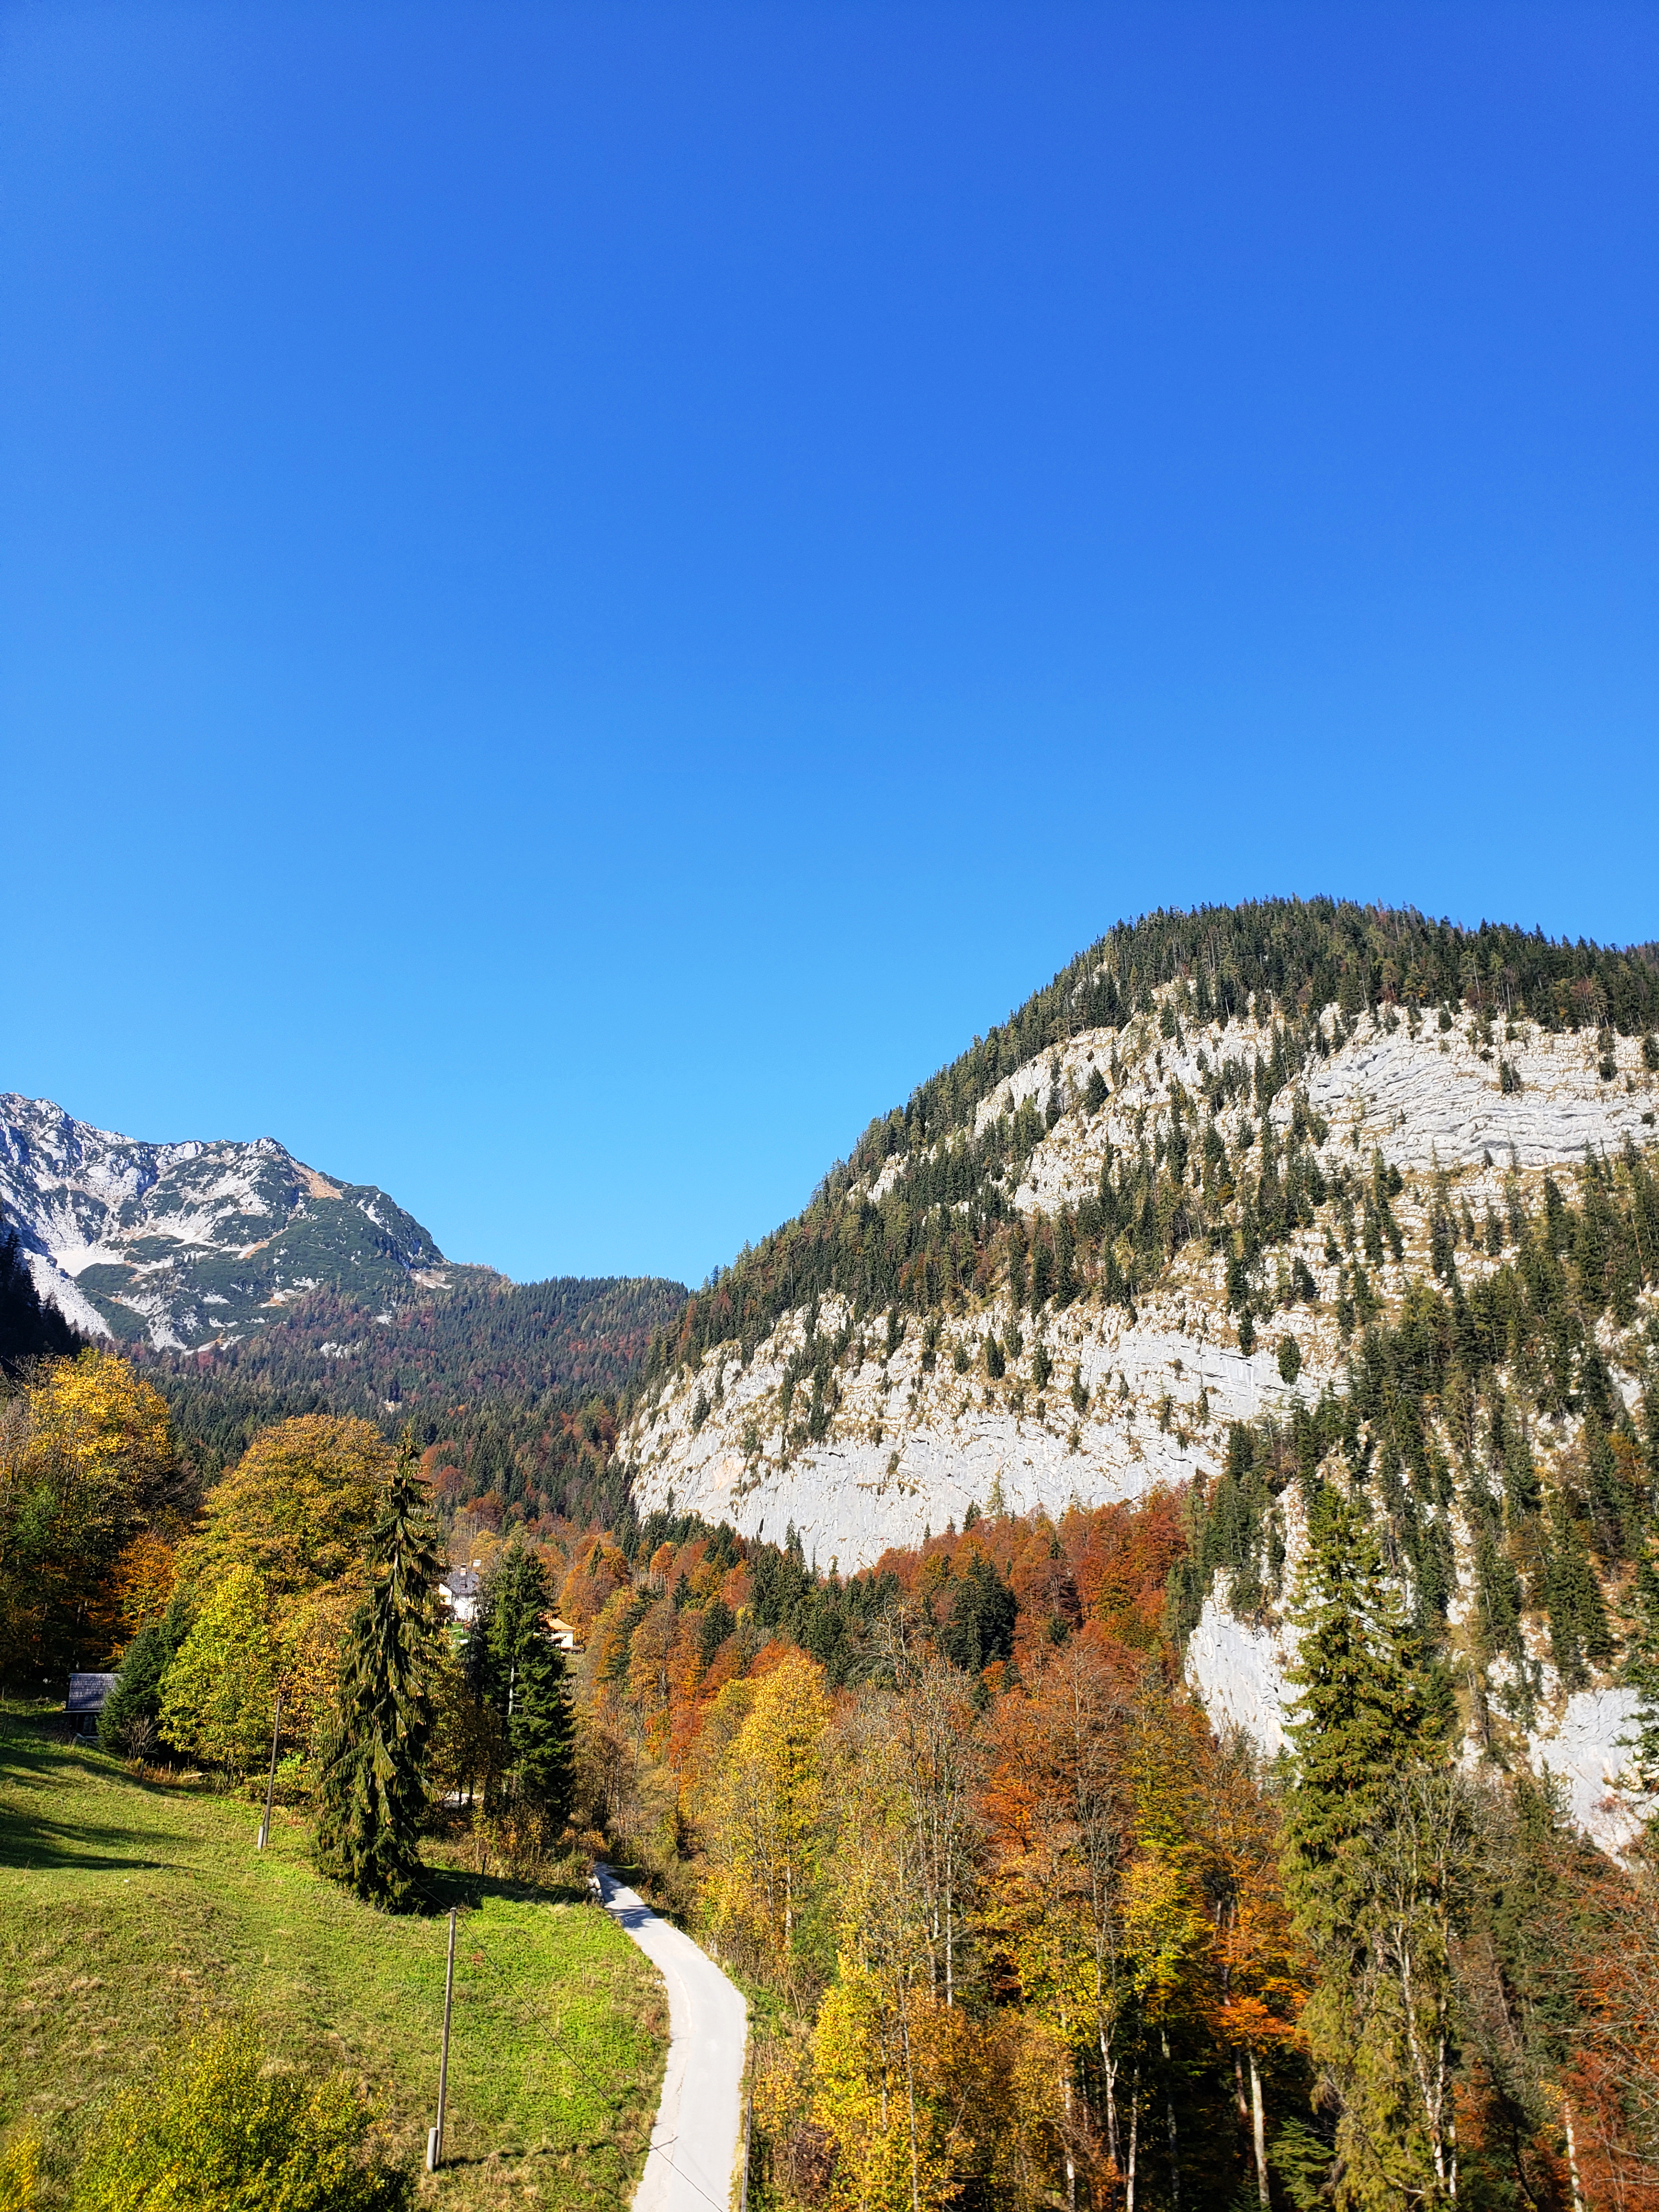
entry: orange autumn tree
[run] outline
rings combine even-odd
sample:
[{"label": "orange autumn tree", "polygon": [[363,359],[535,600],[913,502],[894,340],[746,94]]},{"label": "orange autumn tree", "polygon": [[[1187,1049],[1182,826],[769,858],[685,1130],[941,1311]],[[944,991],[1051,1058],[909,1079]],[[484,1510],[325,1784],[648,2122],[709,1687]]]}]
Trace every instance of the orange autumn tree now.
[{"label": "orange autumn tree", "polygon": [[1239,2122],[1249,2132],[1258,2203],[1267,2212],[1271,2199],[1267,2151],[1264,2075],[1305,2066],[1306,2043],[1298,2023],[1312,1984],[1314,1962],[1294,1930],[1279,1875],[1278,1813],[1261,1789],[1255,1759],[1245,1741],[1236,1736],[1221,1747],[1200,1775],[1218,1996],[1215,2025],[1221,2044],[1231,2053]]},{"label": "orange autumn tree", "polygon": [[145,1528],[129,1540],[114,1562],[111,1581],[111,1593],[118,1617],[119,1645],[122,1650],[144,1628],[160,1620],[166,1612],[177,1581],[177,1547],[155,1528]]},{"label": "orange autumn tree", "polygon": [[[983,1919],[1026,2013],[1040,2021],[1053,2039],[1060,2076],[1054,2102],[1068,2124],[1060,2154],[1071,2178],[1103,2155],[1117,2169],[1125,2165],[1119,2123],[1121,2029],[1127,1990],[1124,1919],[1125,1881],[1133,1845],[1133,1808],[1122,1778],[1127,1698],[1123,1672],[1092,1628],[1057,1651],[1036,1680],[999,1698],[988,1722],[993,1767],[984,1797],[994,1852]],[[1091,2071],[1100,2086],[1103,2141],[1097,2150],[1089,2121]],[[1079,2066],[1085,2052],[1094,2053],[1098,2070]]]},{"label": "orange autumn tree", "polygon": [[1050,2035],[1057,2057],[1054,2156],[1069,2202],[1088,2189],[1103,2202],[1172,2197],[1184,2186],[1229,2186],[1237,2164],[1218,2091],[1224,2039],[1214,1948],[1216,1870],[1200,1818],[1203,1778],[1216,1753],[1204,1715],[1167,1682],[1160,1663],[1111,1641],[1093,1624],[1053,1654],[1039,1675],[1000,1699],[988,1722],[994,1763],[985,1800],[993,1842],[982,1922],[1022,2014]]},{"label": "orange autumn tree", "polygon": [[1577,2003],[1578,2026],[1569,2058],[1550,2087],[1574,2200],[1618,2207],[1618,2212],[1659,2212],[1659,1874],[1650,1840],[1625,1869],[1605,1861],[1581,1877],[1569,1893],[1575,1925],[1558,1929]]}]

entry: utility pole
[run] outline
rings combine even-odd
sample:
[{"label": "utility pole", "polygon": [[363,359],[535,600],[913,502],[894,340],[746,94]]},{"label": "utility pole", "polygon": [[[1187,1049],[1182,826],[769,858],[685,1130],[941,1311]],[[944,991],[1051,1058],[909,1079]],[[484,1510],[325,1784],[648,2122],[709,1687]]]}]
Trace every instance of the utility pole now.
[{"label": "utility pole", "polygon": [[428,2132],[427,2172],[436,2172],[441,2161],[447,2096],[447,2084],[451,2024],[457,1912],[453,1907],[449,1916],[447,1956],[437,2118],[437,2124]]},{"label": "utility pole", "polygon": [[258,1838],[257,1849],[262,1852],[269,1844],[274,1797],[274,1788],[276,1768],[282,1703],[282,1693],[279,1686],[276,1693],[272,1739],[266,1801]]}]

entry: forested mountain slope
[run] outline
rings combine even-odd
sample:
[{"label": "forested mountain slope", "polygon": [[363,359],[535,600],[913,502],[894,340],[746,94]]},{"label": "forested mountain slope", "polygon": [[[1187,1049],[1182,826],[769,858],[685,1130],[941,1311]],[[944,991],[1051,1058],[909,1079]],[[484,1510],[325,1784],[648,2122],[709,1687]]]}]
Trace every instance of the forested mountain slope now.
[{"label": "forested mountain slope", "polygon": [[610,1469],[616,1396],[636,1374],[651,1337],[684,1308],[684,1285],[656,1279],[563,1279],[518,1285],[485,1268],[448,1265],[445,1285],[382,1308],[333,1291],[314,1290],[246,1340],[200,1352],[153,1352],[143,1364],[166,1394],[181,1447],[205,1477],[235,1460],[258,1426],[307,1412],[362,1415],[386,1427],[411,1424],[422,1447],[435,1448],[441,1492],[448,1503],[483,1501],[486,1514],[614,1517],[624,1494]]},{"label": "forested mountain slope", "polygon": [[[855,1568],[978,1507],[1059,1513],[1196,1478],[1221,1515],[1188,1599],[1206,1693],[1271,1737],[1277,1700],[1276,1607],[1300,1538],[1295,1471],[1340,1455],[1389,1517],[1396,1565],[1437,1637],[1480,1644],[1485,1725],[1572,1725],[1563,1700],[1606,1683],[1620,1643],[1616,1622],[1658,1466],[1652,1422],[1659,1218],[1652,1153],[1659,1100],[1659,971],[1652,957],[1320,902],[1152,918],[1115,931],[1018,1014],[869,1132],[805,1212],[720,1277],[653,1348],[646,1387],[621,1439],[641,1510],[670,1504],[748,1530],[794,1528],[821,1563]],[[1208,1589],[1218,1570],[1241,1593],[1229,1609]]]},{"label": "forested mountain slope", "polygon": [[666,1500],[749,1527],[792,1521],[819,1553],[855,1565],[1000,1491],[1012,1508],[1127,1494],[1191,1474],[1232,1421],[1314,1391],[1342,1371],[1356,1326],[1398,1307],[1409,1279],[1431,1275],[1450,1242],[1466,1270],[1491,1264],[1490,1240],[1539,1198],[1544,1173],[1653,1140],[1659,1091],[1659,970],[1650,956],[1552,945],[1516,932],[1460,933],[1409,916],[1285,902],[1123,927],[866,1135],[799,1216],[720,1276],[651,1349],[645,1389],[624,1437],[647,1507]]}]

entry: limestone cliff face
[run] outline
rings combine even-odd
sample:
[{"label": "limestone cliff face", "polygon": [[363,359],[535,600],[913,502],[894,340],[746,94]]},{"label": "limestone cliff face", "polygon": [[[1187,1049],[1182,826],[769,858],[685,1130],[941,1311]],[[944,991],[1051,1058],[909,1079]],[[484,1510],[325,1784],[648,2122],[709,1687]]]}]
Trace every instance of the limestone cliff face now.
[{"label": "limestone cliff face", "polygon": [[[1316,1297],[1283,1306],[1247,1353],[1228,1301],[1224,1260],[1194,1243],[1175,1257],[1157,1287],[1123,1307],[1089,1296],[1034,1316],[998,1291],[905,1323],[896,1346],[883,1319],[854,1321],[847,1300],[820,1299],[815,1335],[836,1344],[834,1404],[819,1437],[804,1433],[799,1401],[784,1407],[786,1371],[815,1318],[805,1306],[785,1314],[745,1364],[738,1343],[715,1347],[670,1376],[638,1408],[622,1440],[642,1510],[667,1504],[779,1536],[792,1522],[821,1565],[854,1569],[993,1498],[1018,1511],[1122,1499],[1212,1467],[1229,1423],[1316,1393],[1344,1364],[1336,1301],[1352,1231],[1334,1199],[1269,1258],[1269,1270],[1306,1267]],[[1368,1272],[1384,1310],[1397,1309],[1408,1280],[1429,1275],[1430,1218],[1437,1200],[1483,1222],[1489,1206],[1501,1215],[1517,1186],[1534,1202],[1546,1171],[1654,1139],[1659,1084],[1635,1038],[1613,1040],[1611,1078],[1594,1032],[1548,1034],[1534,1028],[1489,1046],[1473,1027],[1362,1016],[1343,1041],[1279,1092],[1265,1116],[1284,1135],[1299,1110],[1325,1133],[1309,1147],[1329,1180],[1382,1154],[1404,1180],[1392,1203],[1403,1247]],[[1178,1096],[1192,1102],[1217,1066],[1264,1057],[1273,1048],[1271,1024],[1182,1024],[1179,1045],[1145,1018],[1121,1030],[1089,1031],[1014,1073],[978,1107],[978,1130],[1031,1099],[1069,1102],[1026,1161],[1012,1202],[1027,1219],[1085,1199],[1108,1155],[1155,1141]],[[1213,1115],[1218,1133],[1234,1146],[1264,1115],[1244,1097]],[[1301,1357],[1294,1384],[1283,1379],[1278,1348],[1289,1337]],[[905,1164],[896,1156],[868,1185],[878,1201]],[[1492,1264],[1477,1247],[1457,1255],[1466,1280]],[[1005,1352],[1002,1376],[986,1372],[989,1338]],[[1088,1080],[1099,1071],[1109,1091],[1091,1112]]]}]

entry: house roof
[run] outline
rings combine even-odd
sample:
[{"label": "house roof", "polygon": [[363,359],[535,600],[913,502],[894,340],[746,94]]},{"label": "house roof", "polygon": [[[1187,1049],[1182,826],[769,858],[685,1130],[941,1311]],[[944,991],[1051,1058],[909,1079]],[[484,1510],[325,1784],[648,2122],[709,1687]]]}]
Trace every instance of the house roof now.
[{"label": "house roof", "polygon": [[476,1595],[482,1586],[482,1576],[471,1566],[458,1566],[448,1569],[440,1577],[439,1587],[441,1591],[453,1597],[465,1597]]},{"label": "house roof", "polygon": [[70,1673],[65,1711],[70,1717],[88,1717],[100,1711],[118,1678],[115,1672],[82,1671]]}]

